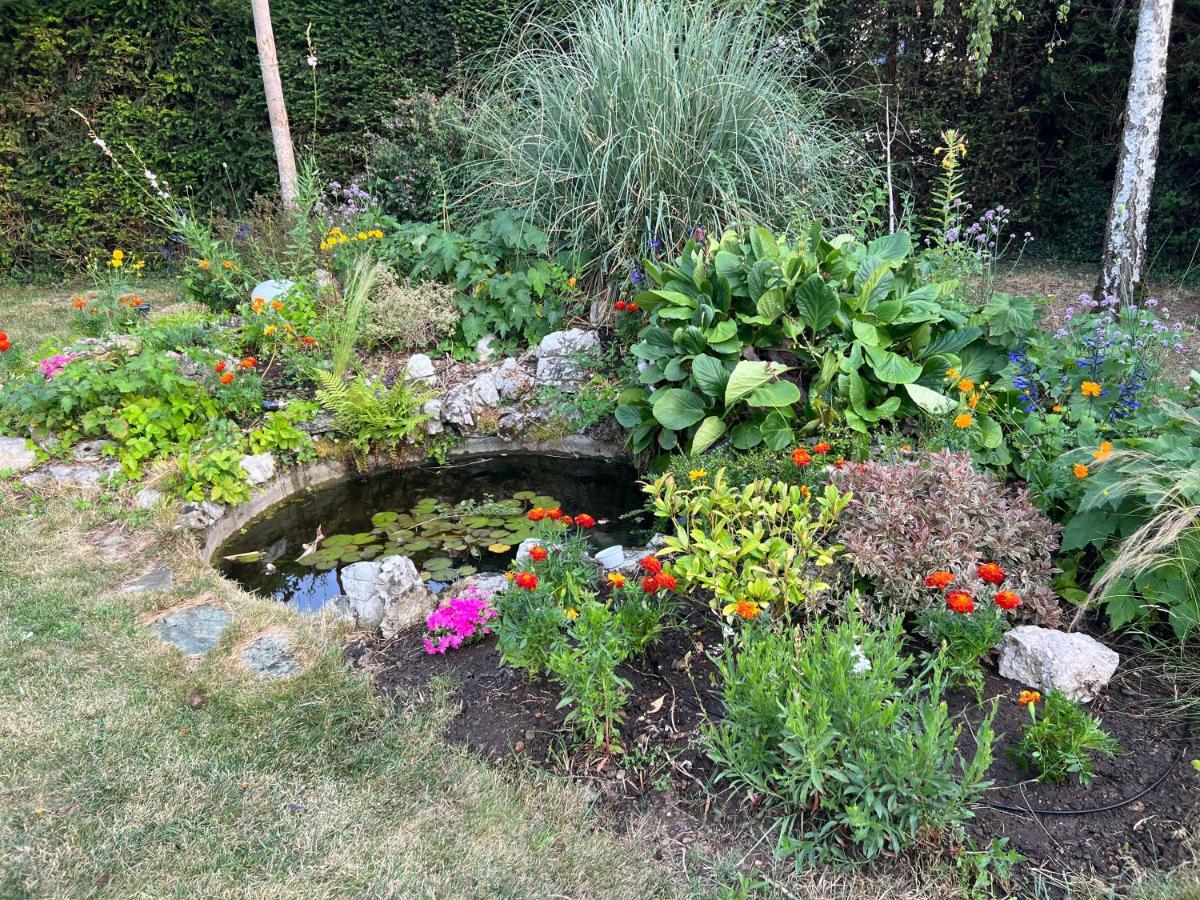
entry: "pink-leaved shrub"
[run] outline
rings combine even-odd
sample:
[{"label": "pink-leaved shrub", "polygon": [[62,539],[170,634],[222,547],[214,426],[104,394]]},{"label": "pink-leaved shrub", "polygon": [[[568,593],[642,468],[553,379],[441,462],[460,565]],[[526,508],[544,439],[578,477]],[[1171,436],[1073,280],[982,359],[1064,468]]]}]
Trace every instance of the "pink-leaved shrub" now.
[{"label": "pink-leaved shrub", "polygon": [[839,517],[838,541],[846,547],[856,572],[874,585],[874,613],[901,613],[928,603],[928,592],[922,593],[924,577],[937,570],[952,571],[956,577],[956,586],[971,592],[984,588],[976,572],[979,563],[995,562],[1008,574],[1004,587],[1019,594],[1022,616],[1051,626],[1062,616],[1052,584],[1052,553],[1057,549],[1059,528],[1036,509],[1023,488],[1011,488],[974,468],[968,455],[945,451],[916,456],[904,462],[875,462],[844,466],[831,475],[839,489],[854,493],[852,501]]}]

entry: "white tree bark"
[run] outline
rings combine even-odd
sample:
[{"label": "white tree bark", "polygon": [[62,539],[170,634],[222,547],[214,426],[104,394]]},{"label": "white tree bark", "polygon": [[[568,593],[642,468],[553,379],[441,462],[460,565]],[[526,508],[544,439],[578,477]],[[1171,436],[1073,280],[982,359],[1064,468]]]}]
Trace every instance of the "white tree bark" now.
[{"label": "white tree bark", "polygon": [[268,0],[251,0],[259,58],[279,175],[281,198],[285,206],[294,206],[297,192],[297,173],[293,148],[279,71]]},{"label": "white tree bark", "polygon": [[1173,0],[1141,0],[1139,19],[1112,200],[1107,220],[1099,290],[1105,295],[1115,295],[1132,303],[1145,272],[1148,252],[1146,241],[1149,206],[1155,175],[1160,127],[1166,89],[1166,68]]}]

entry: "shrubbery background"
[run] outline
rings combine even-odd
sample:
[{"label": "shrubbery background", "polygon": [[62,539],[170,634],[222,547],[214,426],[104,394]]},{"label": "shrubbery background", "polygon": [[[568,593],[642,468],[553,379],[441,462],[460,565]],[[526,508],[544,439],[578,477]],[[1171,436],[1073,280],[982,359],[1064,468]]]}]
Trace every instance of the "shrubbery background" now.
[{"label": "shrubbery background", "polygon": [[[107,138],[127,141],[178,190],[194,189],[197,206],[231,210],[235,198],[273,192],[276,177],[249,5],[241,0],[58,0],[6,0],[0,23],[0,278],[46,275],[80,263],[90,250],[118,244],[155,254],[164,248],[129,185],[114,177],[68,107],[88,114]],[[968,25],[953,1],[936,21],[910,0],[830,0],[822,4],[821,54],[844,84],[864,86],[845,97],[840,111],[852,124],[871,129],[882,115],[877,83],[894,82],[900,101],[902,182],[919,190],[932,173],[932,148],[942,127],[961,127],[971,141],[969,189],[978,204],[1002,202],[1014,207],[1020,228],[1036,232],[1040,254],[1084,258],[1096,256],[1109,197],[1137,12],[1136,5],[1114,0],[1075,0],[1052,63],[1043,48],[1056,28],[1051,8],[1030,3],[1024,24],[1001,26],[988,74],[977,94],[964,55]],[[469,82],[470,61],[497,45],[518,15],[556,15],[558,0],[537,7],[491,0],[379,0],[330,4],[303,0],[276,0],[271,11],[294,137],[303,148],[312,144],[315,117],[317,155],[326,176],[346,178],[362,170],[371,132],[396,110],[396,100]],[[1178,0],[1175,9],[1167,98],[1151,228],[1158,265],[1187,265],[1200,237],[1200,0]],[[316,113],[304,35],[310,22],[319,63]],[[806,5],[790,0],[775,7],[798,36]]]}]

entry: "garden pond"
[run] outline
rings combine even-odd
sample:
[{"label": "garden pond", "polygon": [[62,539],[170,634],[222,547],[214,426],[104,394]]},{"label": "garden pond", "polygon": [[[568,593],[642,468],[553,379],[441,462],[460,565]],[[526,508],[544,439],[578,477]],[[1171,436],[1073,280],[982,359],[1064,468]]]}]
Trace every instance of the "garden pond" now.
[{"label": "garden pond", "polygon": [[329,600],[344,593],[339,575],[344,567],[363,560],[403,554],[411,558],[435,592],[459,578],[480,571],[504,571],[522,540],[532,536],[527,511],[533,507],[560,508],[567,514],[588,512],[598,523],[588,534],[596,549],[633,542],[646,523],[642,509],[644,499],[634,468],[621,462],[516,454],[472,459],[438,466],[422,466],[347,480],[295,495],[257,518],[222,545],[216,556],[220,570],[250,591],[288,603],[300,611],[315,612]]}]

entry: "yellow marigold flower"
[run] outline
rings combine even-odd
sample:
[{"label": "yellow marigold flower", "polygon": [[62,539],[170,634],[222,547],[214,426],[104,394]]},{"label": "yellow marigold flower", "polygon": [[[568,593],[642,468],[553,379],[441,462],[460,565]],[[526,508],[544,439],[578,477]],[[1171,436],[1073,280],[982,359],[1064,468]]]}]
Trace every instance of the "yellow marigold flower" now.
[{"label": "yellow marigold flower", "polygon": [[1101,384],[1091,381],[1084,381],[1081,385],[1080,389],[1083,396],[1094,398],[1099,397],[1101,393]]},{"label": "yellow marigold flower", "polygon": [[206,271],[210,269],[211,265],[207,258],[201,258],[197,263],[198,268]]},{"label": "yellow marigold flower", "polygon": [[383,239],[383,233],[381,229],[376,228],[369,232],[370,236],[376,239]]},{"label": "yellow marigold flower", "polygon": [[578,618],[579,614],[577,610],[572,607],[570,607],[565,610],[566,617],[570,620],[574,620]]},{"label": "yellow marigold flower", "polygon": [[321,251],[326,251],[328,248],[328,243],[324,240],[320,243],[319,247]]},{"label": "yellow marigold flower", "polygon": [[577,285],[577,280],[575,276],[571,276],[567,281],[568,287],[573,288]]},{"label": "yellow marigold flower", "polygon": [[120,260],[124,258],[124,254],[123,250],[119,248],[115,248],[112,252],[111,256],[114,259]]},{"label": "yellow marigold flower", "polygon": [[957,380],[961,377],[957,369],[952,368],[947,370],[946,371],[946,378],[953,380]]},{"label": "yellow marigold flower", "polygon": [[367,239],[367,235],[365,231],[359,231],[356,236],[356,239],[361,241]]},{"label": "yellow marigold flower", "polygon": [[974,422],[974,418],[970,413],[963,412],[958,415],[954,421],[955,426],[960,429],[968,429]]},{"label": "yellow marigold flower", "polygon": [[1062,409],[1061,405],[1055,404],[1052,408],[1052,413],[1061,413]]},{"label": "yellow marigold flower", "polygon": [[277,327],[274,325],[269,325],[265,327],[263,332],[264,336],[268,336],[275,333],[277,331]]},{"label": "yellow marigold flower", "polygon": [[962,393],[969,393],[973,391],[975,386],[973,381],[968,378],[963,378],[958,383],[958,390]]},{"label": "yellow marigold flower", "polygon": [[342,244],[347,243],[349,239],[347,235],[343,234],[339,234],[337,243]]},{"label": "yellow marigold flower", "polygon": [[138,260],[131,265],[134,270],[140,271],[144,268],[145,264],[145,260]]},{"label": "yellow marigold flower", "polygon": [[707,470],[700,468],[702,469],[694,469],[689,471],[688,474],[689,479],[694,482],[699,480],[707,476]]},{"label": "yellow marigold flower", "polygon": [[610,584],[615,588],[623,587],[627,580],[624,574],[617,572],[608,573],[607,579]]},{"label": "yellow marigold flower", "polygon": [[1079,480],[1086,479],[1090,473],[1088,465],[1076,463],[1073,467],[1074,476]]},{"label": "yellow marigold flower", "polygon": [[1038,702],[1043,698],[1039,691],[1022,690],[1018,697],[1018,703],[1022,705],[1036,704]]}]

